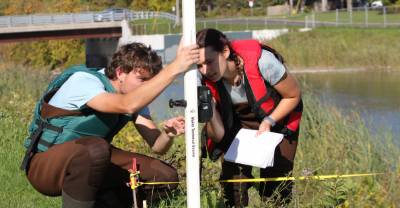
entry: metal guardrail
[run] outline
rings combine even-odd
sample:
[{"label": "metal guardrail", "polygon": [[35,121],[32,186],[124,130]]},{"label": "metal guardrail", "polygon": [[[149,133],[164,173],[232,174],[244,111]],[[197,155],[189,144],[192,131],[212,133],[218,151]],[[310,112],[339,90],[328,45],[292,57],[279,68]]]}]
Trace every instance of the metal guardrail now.
[{"label": "metal guardrail", "polygon": [[[392,6],[394,7],[364,7],[352,8],[351,10],[343,9],[338,9],[331,11],[316,13],[312,13],[304,17],[305,19],[305,27],[313,27],[313,28],[322,26],[337,27],[361,27],[365,28],[370,27],[377,28],[396,27],[400,27],[400,13],[390,12],[386,12],[389,10],[396,10],[400,11],[400,7]],[[329,20],[326,17],[330,15],[333,18]]]},{"label": "metal guardrail", "polygon": [[[279,18],[267,16],[263,17],[249,17],[219,18],[205,19],[199,18],[196,23],[203,27],[209,26],[217,28],[227,24],[229,29],[237,25],[245,25],[246,30],[250,29],[255,25],[271,25],[292,26],[317,27],[321,26],[368,27],[400,27],[400,17],[395,19],[390,19],[386,11],[386,7],[374,8],[362,7],[360,8],[354,8],[350,11],[344,10],[338,10],[323,12],[312,13],[304,17],[304,20],[299,19],[295,20],[289,16]],[[73,13],[49,15],[40,15],[8,16],[0,16],[0,28],[24,26],[34,26],[41,25],[62,24],[87,23],[104,22],[119,21],[123,19],[132,20],[156,18],[163,18],[175,21],[176,15],[164,12],[142,11],[132,11],[124,9],[123,12],[104,11],[100,12]],[[380,11],[381,20],[369,18],[371,12],[376,12]],[[172,33],[175,27],[170,23],[166,23],[164,27],[168,27],[166,30]],[[324,19],[325,15],[333,14],[333,20],[328,20]],[[144,34],[147,34],[146,26],[138,26],[142,24],[135,24],[134,27],[144,27]]]},{"label": "metal guardrail", "polygon": [[112,21],[120,21],[124,19],[131,20],[145,19],[156,18],[164,18],[166,19],[175,20],[176,16],[172,14],[164,12],[144,11],[136,11],[124,10],[124,13],[117,13],[113,11],[107,12],[91,12],[77,13],[57,14],[51,15],[47,14],[39,15],[38,14],[32,15],[1,16],[0,17],[0,27],[8,27],[31,26],[35,26],[53,24],[64,24],[87,23],[101,22]]}]

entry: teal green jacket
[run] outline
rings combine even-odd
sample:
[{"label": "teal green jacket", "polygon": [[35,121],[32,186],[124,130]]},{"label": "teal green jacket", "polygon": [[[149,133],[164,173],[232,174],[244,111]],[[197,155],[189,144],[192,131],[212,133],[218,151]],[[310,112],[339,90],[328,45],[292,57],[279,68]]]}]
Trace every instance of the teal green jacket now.
[{"label": "teal green jacket", "polygon": [[[31,144],[32,140],[32,135],[40,135],[40,138],[34,150],[38,152],[44,152],[53,145],[59,144],[79,138],[89,136],[93,136],[103,138],[110,142],[111,142],[113,137],[120,129],[124,127],[127,122],[133,118],[125,114],[115,114],[98,112],[84,105],[79,109],[82,115],[64,116],[54,116],[50,118],[43,118],[40,113],[43,107],[43,103],[48,101],[45,100],[46,95],[52,93],[61,87],[64,82],[73,74],[77,72],[85,72],[93,75],[100,79],[104,86],[106,91],[111,93],[115,93],[115,90],[106,76],[98,71],[98,69],[90,68],[81,65],[72,67],[66,70],[54,79],[49,85],[43,96],[36,105],[33,119],[30,125],[29,131],[30,135],[25,141],[24,146],[28,148]],[[82,83],[83,88],[86,83]]]}]

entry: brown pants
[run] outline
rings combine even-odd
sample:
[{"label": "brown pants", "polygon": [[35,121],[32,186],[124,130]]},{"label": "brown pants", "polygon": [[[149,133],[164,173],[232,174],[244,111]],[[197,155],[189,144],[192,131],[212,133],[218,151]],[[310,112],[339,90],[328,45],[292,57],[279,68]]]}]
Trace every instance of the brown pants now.
[{"label": "brown pants", "polygon": [[[28,179],[34,188],[45,195],[52,196],[60,196],[63,191],[76,200],[81,201],[96,201],[96,207],[128,207],[132,206],[132,191],[126,184],[129,180],[129,174],[128,170],[132,168],[132,158],[136,158],[141,181],[178,181],[178,177],[176,169],[160,160],[135,153],[124,151],[111,146],[103,138],[89,137],[85,137],[61,144],[55,145],[50,148],[45,152],[35,154],[30,163],[29,169],[27,173]],[[144,185],[138,189],[138,202],[145,199],[149,200],[163,196],[170,189],[174,189],[178,185]]]},{"label": "brown pants", "polygon": [[[293,170],[293,163],[297,146],[297,141],[289,141],[288,139],[284,138],[275,151],[274,158],[274,166],[263,169],[260,169],[260,177],[263,178],[279,177],[286,176]],[[243,207],[248,205],[249,198],[248,197],[248,189],[253,185],[250,183],[222,183],[224,190],[224,197],[228,206]],[[242,165],[226,161],[223,160],[221,178],[222,180],[231,179],[240,179],[253,178],[252,173],[252,166]],[[261,183],[258,189],[260,196],[264,199],[272,196],[275,190],[278,190],[282,198],[281,200],[290,200],[291,191],[293,183],[291,182],[268,182],[264,183]]]}]

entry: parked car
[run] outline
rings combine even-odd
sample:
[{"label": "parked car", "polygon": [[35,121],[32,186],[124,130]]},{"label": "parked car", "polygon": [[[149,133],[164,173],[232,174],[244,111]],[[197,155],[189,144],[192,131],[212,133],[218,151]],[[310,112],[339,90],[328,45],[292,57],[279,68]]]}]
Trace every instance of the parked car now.
[{"label": "parked car", "polygon": [[371,8],[379,8],[383,7],[383,5],[382,1],[373,1],[371,4]]},{"label": "parked car", "polygon": [[117,8],[110,8],[101,12],[94,14],[94,19],[96,22],[109,21],[120,21],[129,17],[131,12],[127,9]]}]

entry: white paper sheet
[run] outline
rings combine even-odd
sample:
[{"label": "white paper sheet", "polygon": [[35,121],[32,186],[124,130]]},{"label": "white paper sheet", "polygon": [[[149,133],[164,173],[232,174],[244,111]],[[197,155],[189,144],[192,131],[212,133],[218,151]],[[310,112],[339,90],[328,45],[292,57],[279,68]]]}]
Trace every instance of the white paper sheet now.
[{"label": "white paper sheet", "polygon": [[271,167],[273,166],[275,149],[280,142],[281,142],[283,138],[283,134],[276,133],[272,132],[265,132],[257,137],[255,137],[257,130],[245,129],[241,129],[236,136],[224,157],[224,159],[228,161],[257,167],[262,168]]}]

